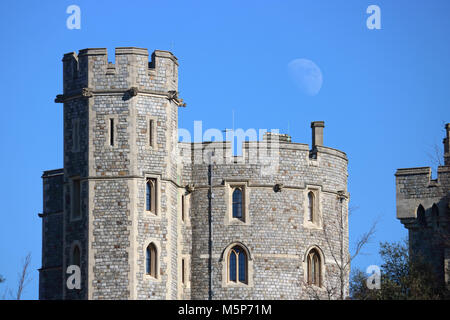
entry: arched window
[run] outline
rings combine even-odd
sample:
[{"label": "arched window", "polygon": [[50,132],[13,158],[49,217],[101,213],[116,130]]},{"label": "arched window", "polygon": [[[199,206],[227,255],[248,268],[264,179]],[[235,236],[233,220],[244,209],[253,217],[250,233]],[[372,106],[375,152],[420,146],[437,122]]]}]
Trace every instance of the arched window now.
[{"label": "arched window", "polygon": [[229,282],[242,283],[247,284],[247,255],[243,248],[237,245],[230,250],[228,257],[228,272]]},{"label": "arched window", "polygon": [[72,264],[80,267],[80,250],[78,246],[79,245],[75,245],[73,249],[72,256]]},{"label": "arched window", "polygon": [[147,274],[155,278],[157,277],[157,250],[156,246],[152,243],[150,243],[147,248],[146,251],[146,274]]},{"label": "arched window", "polygon": [[433,204],[432,209],[432,214],[433,220],[435,224],[436,227],[439,227],[439,210],[436,204]]},{"label": "arched window", "polygon": [[426,226],[426,220],[424,207],[421,205],[420,204],[417,210],[417,219],[420,225],[422,226]]},{"label": "arched window", "polygon": [[146,211],[149,211],[155,214],[156,214],[156,193],[155,188],[156,190],[156,183],[155,179],[148,179],[146,185]]},{"label": "arched window", "polygon": [[321,263],[320,256],[316,249],[313,249],[308,253],[307,258],[307,280],[308,284],[312,285],[321,286]]},{"label": "arched window", "polygon": [[314,207],[315,197],[313,192],[309,192],[308,195],[308,221],[313,222],[315,222],[315,216],[314,211],[315,211]]},{"label": "arched window", "polygon": [[242,189],[240,188],[235,188],[232,195],[232,217],[235,218],[243,220],[242,203]]}]

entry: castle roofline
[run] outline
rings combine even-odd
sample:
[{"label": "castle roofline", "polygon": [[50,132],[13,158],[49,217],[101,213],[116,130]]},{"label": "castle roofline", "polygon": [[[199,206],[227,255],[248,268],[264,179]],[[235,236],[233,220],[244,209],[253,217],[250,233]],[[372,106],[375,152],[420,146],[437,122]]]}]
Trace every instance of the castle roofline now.
[{"label": "castle roofline", "polygon": [[348,161],[348,158],[346,153],[342,151],[331,147],[323,146],[316,146],[316,149],[320,152],[325,153],[343,158],[343,159]]},{"label": "castle roofline", "polygon": [[441,173],[450,173],[450,167],[449,165],[445,165],[443,166],[438,166],[438,174]]},{"label": "castle roofline", "polygon": [[[178,142],[181,147],[186,148],[194,148],[212,147],[221,148],[226,150],[231,149],[231,141],[207,141],[203,142]],[[302,151],[309,152],[310,150],[310,145],[303,143],[288,142],[280,141],[278,143],[278,148],[281,150],[285,150]],[[323,146],[316,146],[317,152],[331,155],[336,156],[348,161],[348,158],[345,152],[334,148]],[[270,145],[270,140],[268,141],[243,141],[242,146],[245,150],[249,149],[253,146],[259,144]]]},{"label": "castle roofline", "polygon": [[431,176],[431,167],[414,167],[412,168],[401,168],[396,170],[395,176],[414,175],[418,175],[422,174],[426,175],[430,174]]},{"label": "castle roofline", "polygon": [[[107,48],[86,48],[78,51],[78,55],[76,52],[71,52],[65,53],[62,60],[64,61],[69,59],[74,58],[78,59],[79,56],[92,56],[99,55],[108,56]],[[115,55],[136,55],[149,56],[149,52],[147,48],[133,47],[115,47]],[[151,56],[170,58],[178,65],[178,59],[172,52],[164,50],[154,50]]]},{"label": "castle roofline", "polygon": [[64,174],[64,169],[62,168],[58,169],[55,169],[43,171],[41,178],[45,178],[53,176],[62,175]]}]

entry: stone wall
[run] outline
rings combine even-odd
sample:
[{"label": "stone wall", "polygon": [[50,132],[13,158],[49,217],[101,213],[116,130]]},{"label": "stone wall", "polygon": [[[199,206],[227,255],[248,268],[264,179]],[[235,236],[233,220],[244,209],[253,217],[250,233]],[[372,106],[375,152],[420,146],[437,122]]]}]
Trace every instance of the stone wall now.
[{"label": "stone wall", "polygon": [[[445,260],[448,259],[448,242],[450,230],[450,225],[449,221],[450,215],[449,205],[450,193],[450,163],[446,160],[444,165],[438,167],[438,174],[437,179],[431,179],[431,168],[429,167],[398,169],[396,173],[396,195],[397,217],[408,230],[410,251],[414,255],[420,255],[431,263],[436,269],[436,273],[442,282],[446,281],[448,285],[448,276],[449,270],[445,268]],[[448,147],[445,146],[448,142],[448,132],[449,126],[446,125],[447,133],[447,137],[444,141],[444,151],[447,159]],[[424,211],[423,220],[418,215],[419,207],[423,207]]]},{"label": "stone wall", "polygon": [[42,266],[39,270],[39,300],[58,299],[62,299],[62,286],[63,282],[62,265],[62,246],[63,240],[62,236],[63,228],[63,170],[57,170],[45,171],[42,177],[43,181],[43,213],[39,215],[42,217]]}]

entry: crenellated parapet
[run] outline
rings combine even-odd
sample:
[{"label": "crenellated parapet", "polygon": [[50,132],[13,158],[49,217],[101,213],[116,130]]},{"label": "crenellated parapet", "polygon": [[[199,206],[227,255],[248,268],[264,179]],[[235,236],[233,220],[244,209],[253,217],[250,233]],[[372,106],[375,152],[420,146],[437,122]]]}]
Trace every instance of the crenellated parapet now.
[{"label": "crenellated parapet", "polygon": [[115,63],[109,62],[106,48],[91,48],[65,54],[63,58],[63,94],[56,97],[55,102],[65,102],[72,99],[82,97],[88,98],[98,94],[113,94],[122,93],[125,99],[131,98],[139,93],[152,96],[162,96],[174,101],[180,106],[185,106],[178,93],[178,60],[171,52],[159,50],[153,52],[149,62],[149,54],[147,49],[132,47],[115,48]]},{"label": "crenellated parapet", "polygon": [[[264,164],[265,160],[280,160],[280,157],[286,156],[287,157],[292,156],[292,153],[301,154],[301,157],[305,159],[309,158],[312,163],[319,164],[317,155],[322,158],[331,157],[347,162],[348,160],[346,153],[333,148],[320,145],[310,146],[308,144],[292,142],[292,138],[286,134],[268,132],[263,135],[263,140],[241,141],[242,155],[235,155],[231,141],[213,141],[196,142],[192,143],[188,142],[178,142],[180,161],[185,163],[200,164],[208,164],[210,160],[216,165],[225,164]],[[310,156],[313,149],[315,156]]]},{"label": "crenellated parapet", "polygon": [[446,198],[447,200],[450,184],[450,167],[441,165],[438,169],[438,179],[432,179],[432,171],[430,167],[423,167],[399,169],[395,172],[396,180],[396,189],[397,199],[396,203],[397,209],[397,218],[402,220],[405,224],[410,219],[416,219],[419,206],[424,207],[426,216],[431,218],[431,213],[433,205],[437,206],[440,212],[444,212],[448,211]]}]

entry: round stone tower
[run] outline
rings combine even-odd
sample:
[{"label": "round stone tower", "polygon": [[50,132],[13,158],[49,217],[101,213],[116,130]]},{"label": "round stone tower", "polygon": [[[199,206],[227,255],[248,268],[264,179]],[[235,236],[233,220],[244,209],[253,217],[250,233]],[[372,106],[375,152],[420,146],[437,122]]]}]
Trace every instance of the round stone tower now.
[{"label": "round stone tower", "polygon": [[217,142],[180,146],[184,153],[190,155],[190,159],[184,159],[185,182],[194,190],[190,193],[191,257],[190,298],[197,299],[305,299],[327,297],[327,292],[333,291],[332,297],[339,298],[341,286],[345,296],[348,289],[348,273],[341,274],[338,266],[341,262],[346,263],[348,258],[348,225],[347,158],[344,152],[323,146],[323,122],[312,122],[312,146],[291,142],[290,136],[267,133],[262,141],[244,142],[242,156],[238,157],[232,156],[230,144]]}]

